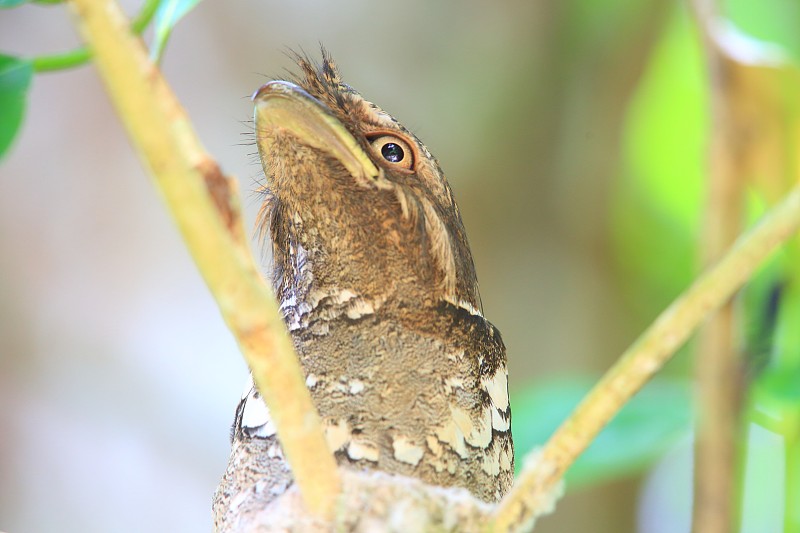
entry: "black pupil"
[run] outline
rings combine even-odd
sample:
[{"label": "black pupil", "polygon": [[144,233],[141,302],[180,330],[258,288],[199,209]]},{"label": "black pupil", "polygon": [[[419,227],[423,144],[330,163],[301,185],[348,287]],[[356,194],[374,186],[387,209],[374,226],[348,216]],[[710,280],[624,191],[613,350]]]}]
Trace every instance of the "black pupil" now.
[{"label": "black pupil", "polygon": [[389,142],[385,144],[381,147],[381,153],[384,158],[388,161],[394,163],[398,163],[402,161],[404,157],[404,152],[402,148],[397,144]]}]

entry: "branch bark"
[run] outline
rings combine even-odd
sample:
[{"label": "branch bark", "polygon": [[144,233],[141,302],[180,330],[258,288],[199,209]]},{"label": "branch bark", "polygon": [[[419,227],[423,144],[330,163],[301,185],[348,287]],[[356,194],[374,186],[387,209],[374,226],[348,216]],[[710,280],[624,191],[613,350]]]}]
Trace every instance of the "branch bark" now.
[{"label": "branch bark", "polygon": [[227,324],[234,334],[261,393],[269,408],[286,456],[308,509],[325,518],[331,518],[341,485],[335,461],[326,444],[320,421],[304,381],[304,377],[273,295],[255,266],[243,227],[234,182],[223,174],[215,161],[206,154],[195,134],[188,118],[157,67],[151,63],[140,40],[130,32],[129,23],[115,0],[70,0],[81,32],[91,50],[100,75],[140,157],[152,176]]},{"label": "branch bark", "polygon": [[[734,302],[729,302],[712,317],[700,333],[695,363],[696,371],[695,393],[698,417],[695,430],[693,532],[726,533],[734,530],[737,519],[737,476],[742,407],[743,369],[735,336],[738,321]],[[711,127],[709,134],[707,198],[701,252],[704,265],[708,265],[719,258],[740,232],[745,182],[743,158],[749,148],[742,135],[743,123],[737,109],[735,85],[736,77],[731,75],[732,66],[714,44],[712,33],[716,17],[713,1],[696,8],[696,17],[705,50],[710,82]]]},{"label": "branch bark", "polygon": [[[738,321],[734,302],[729,302],[701,329],[695,360],[695,403],[697,407],[697,419],[695,427],[694,476],[694,503],[692,513],[692,530],[713,533],[725,533],[734,530],[737,513],[739,438],[742,410],[743,367],[735,337]],[[730,66],[713,45],[709,25],[714,16],[712,11],[704,16],[698,14],[709,73],[711,106],[711,128],[709,134],[708,181],[705,223],[701,243],[701,257],[706,265],[717,259],[735,239],[741,228],[743,196],[746,178],[741,158],[748,148],[747,143],[742,143],[742,117],[736,114],[736,100],[731,90]]]}]

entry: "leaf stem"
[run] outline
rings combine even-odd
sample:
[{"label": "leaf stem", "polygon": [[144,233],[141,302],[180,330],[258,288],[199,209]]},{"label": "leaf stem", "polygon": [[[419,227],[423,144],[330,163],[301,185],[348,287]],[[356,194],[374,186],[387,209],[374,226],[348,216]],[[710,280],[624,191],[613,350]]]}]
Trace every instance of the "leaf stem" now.
[{"label": "leaf stem", "polygon": [[58,54],[38,56],[31,59],[35,72],[49,72],[73,68],[87,63],[90,57],[90,53],[86,47],[81,47],[69,52]]},{"label": "leaf stem", "polygon": [[139,36],[149,24],[153,18],[162,0],[146,0],[140,11],[131,23],[131,31]]},{"label": "leaf stem", "polygon": [[[82,65],[88,62],[91,56],[89,49],[84,46],[68,52],[56,54],[39,56],[32,58],[31,61],[35,72],[49,72],[77,67]],[[131,24],[131,29],[135,34],[140,35],[149,24],[153,17],[160,3],[160,0],[146,0],[136,17]]]}]

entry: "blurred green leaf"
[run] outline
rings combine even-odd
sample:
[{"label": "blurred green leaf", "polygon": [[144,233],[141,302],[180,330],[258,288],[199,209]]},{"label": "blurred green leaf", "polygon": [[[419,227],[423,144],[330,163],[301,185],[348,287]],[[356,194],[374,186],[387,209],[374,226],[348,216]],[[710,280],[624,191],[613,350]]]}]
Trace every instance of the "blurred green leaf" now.
[{"label": "blurred green leaf", "polygon": [[795,408],[800,406],[800,366],[792,367],[778,367],[765,372],[759,382],[757,388],[762,400],[766,400],[775,405],[785,405]]},{"label": "blurred green leaf", "polygon": [[774,350],[773,344],[777,320],[778,307],[784,291],[783,275],[786,263],[786,258],[783,250],[779,250],[751,279],[741,292],[742,328],[748,368],[755,374],[760,373],[769,363]]},{"label": "blurred green leaf", "polygon": [[15,137],[22,122],[26,101],[26,94],[30,84],[33,72],[33,67],[29,61],[9,56],[0,55],[0,111],[0,155],[0,159],[9,148]]},{"label": "blurred green leaf", "polygon": [[696,238],[700,220],[705,172],[705,135],[708,127],[706,79],[696,31],[684,10],[680,10],[666,28],[665,34],[657,46],[628,109],[623,141],[624,171],[615,193],[613,218],[615,243],[620,261],[619,269],[626,282],[623,286],[635,301],[652,302],[653,308],[644,313],[654,312],[686,287],[695,273]]},{"label": "blurred green leaf", "polygon": [[[787,254],[787,262],[794,267],[784,278],[785,287],[782,292],[778,311],[775,338],[775,353],[778,364],[782,366],[800,367],[800,276],[796,271],[798,263],[798,253]],[[796,394],[800,395],[800,378],[795,383]]]},{"label": "blurred green leaf", "polygon": [[760,425],[773,432],[789,437],[795,437],[800,429],[800,365],[795,366],[777,366],[769,369],[760,375],[752,387],[752,399],[754,407],[753,420]]},{"label": "blurred green leaf", "polygon": [[[690,390],[684,381],[656,379],[645,387],[610,423],[567,473],[566,477],[569,488],[604,482],[641,471],[653,463],[678,439],[690,432],[691,412]],[[513,428],[518,470],[522,467],[521,460],[530,449],[543,444],[580,401],[593,384],[592,379],[575,377],[543,383],[513,394]]]},{"label": "blurred green leaf", "polygon": [[649,0],[606,0],[602,2],[594,2],[578,1],[564,2],[564,9],[567,14],[564,18],[569,23],[565,23],[562,31],[568,33],[568,41],[570,46],[578,49],[571,52],[586,54],[596,53],[596,46],[605,47],[618,38],[621,28],[629,29],[642,24],[642,20],[646,17],[646,12],[657,9],[656,2]]},{"label": "blurred green leaf", "polygon": [[158,62],[162,56],[167,42],[175,25],[183,17],[197,5],[200,0],[163,0],[158,7],[155,15],[154,32],[154,39],[151,51],[151,56],[154,61]]},{"label": "blurred green leaf", "polygon": [[[796,242],[779,256],[782,269],[772,268],[773,283],[779,287],[772,303],[772,308],[762,307],[762,313],[773,313],[773,334],[769,340],[771,360],[765,361],[770,365],[759,374],[752,385],[751,396],[753,419],[763,427],[788,438],[796,438],[800,433],[800,326],[800,277],[796,272],[797,256]],[[753,316],[757,316],[759,308],[745,309]]]},{"label": "blurred green leaf", "polygon": [[24,3],[26,3],[30,0],[0,0],[0,8],[11,8],[16,7]]},{"label": "blurred green leaf", "polygon": [[796,60],[800,59],[800,3],[794,0],[761,0],[757,2],[750,0],[725,0],[723,4],[726,18],[746,33],[760,40],[777,43],[787,50]]}]

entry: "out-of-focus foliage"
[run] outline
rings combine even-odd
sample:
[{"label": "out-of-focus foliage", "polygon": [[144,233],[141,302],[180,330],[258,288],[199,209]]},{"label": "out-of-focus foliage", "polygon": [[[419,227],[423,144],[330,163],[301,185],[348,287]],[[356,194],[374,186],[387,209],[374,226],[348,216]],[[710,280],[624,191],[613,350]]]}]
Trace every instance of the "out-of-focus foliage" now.
[{"label": "out-of-focus foliage", "polygon": [[26,103],[26,93],[31,81],[33,70],[30,62],[4,55],[0,55],[0,111],[0,159],[9,148],[22,122]]},{"label": "out-of-focus foliage", "polygon": [[[782,437],[786,457],[784,486],[785,494],[784,528],[788,532],[800,531],[800,507],[795,504],[800,496],[800,326],[800,241],[795,237],[746,291],[742,306],[746,324],[754,323],[761,326],[750,330],[747,355],[751,357],[752,383],[749,399],[750,419]],[[753,153],[748,161],[748,181],[754,204],[768,207],[790,187],[798,182],[800,167],[800,114],[797,96],[800,92],[800,69],[798,65],[800,46],[800,6],[795,2],[770,1],[756,7],[743,2],[729,2],[728,14],[736,24],[751,35],[771,44],[778,51],[770,54],[776,59],[762,68],[742,67],[748,92],[742,95],[741,108],[753,107],[751,113],[756,117],[752,145]],[[763,50],[770,51],[768,45],[757,43]]]},{"label": "out-of-focus foliage", "polygon": [[[657,378],[645,387],[609,424],[587,450],[569,470],[566,477],[568,489],[605,482],[641,471],[655,461],[679,439],[689,434],[691,427],[691,400],[688,382]],[[529,450],[545,441],[587,393],[596,380],[586,377],[568,377],[534,384],[512,395],[514,410],[513,418],[516,465],[517,472],[523,467],[522,459]]]},{"label": "out-of-focus foliage", "polygon": [[[0,158],[2,158],[17,134],[22,122],[27,91],[30,87],[36,61],[11,56],[0,53],[0,130]],[[199,0],[149,0],[144,3],[144,11],[147,12],[150,5],[155,6],[154,36],[152,46],[152,55],[157,61],[161,58],[170,35],[175,25],[201,1]],[[88,59],[88,54],[76,54],[70,59],[68,54],[49,62],[45,70],[56,70],[78,66]],[[30,0],[0,0],[0,9],[18,7]],[[149,14],[145,13],[144,19],[133,21],[135,29],[139,34],[150,21]],[[32,0],[39,4],[57,4],[64,0]]]},{"label": "out-of-focus foliage", "polygon": [[613,215],[620,270],[627,282],[622,286],[629,292],[628,297],[650,315],[685,288],[696,273],[697,238],[701,219],[703,192],[705,177],[705,137],[708,126],[708,99],[703,61],[697,34],[687,13],[682,11],[675,14],[651,56],[636,93],[629,105],[623,144],[623,173],[617,189]]},{"label": "out-of-focus foliage", "polygon": [[[651,314],[650,302],[664,302],[686,287],[696,274],[704,222],[709,120],[715,107],[734,119],[733,124],[740,128],[737,153],[726,156],[737,161],[735,171],[745,185],[746,204],[741,212],[742,227],[753,223],[798,180],[798,122],[797,97],[800,92],[800,77],[796,62],[800,56],[800,3],[774,0],[756,3],[742,0],[730,0],[724,4],[726,19],[715,21],[713,46],[718,46],[725,63],[716,78],[707,73],[699,33],[686,13],[678,12],[654,52],[628,110],[622,172],[614,208],[615,242],[619,252],[620,270],[627,282],[627,295],[636,307]],[[796,447],[800,432],[800,259],[797,239],[765,266],[743,291],[739,302],[742,345],[752,383],[750,419],[783,436],[786,447]],[[800,482],[787,473],[787,495]],[[713,96],[708,90],[713,79],[719,83]],[[759,489],[774,494],[777,487],[772,486]]]},{"label": "out-of-focus foliage", "polygon": [[[579,292],[609,279],[576,286],[568,277],[552,279],[566,271],[565,264],[590,263],[607,242],[593,243],[577,253],[581,240],[571,233],[584,222],[577,216],[585,205],[607,207],[597,194],[575,209],[574,200],[587,190],[608,190],[610,229],[590,234],[608,239],[616,255],[616,280],[608,297],[624,301],[639,329],[692,281],[697,272],[707,176],[706,153],[710,111],[709,80],[697,29],[684,4],[638,0],[578,1],[509,4],[492,8],[492,17],[471,15],[474,6],[441,4],[405,29],[416,44],[429,42],[432,57],[459,58],[444,65],[429,61],[419,70],[403,67],[404,87],[425,86],[418,99],[446,90],[441,102],[458,103],[465,120],[481,121],[489,147],[483,174],[454,185],[463,206],[470,206],[470,186],[479,190],[472,206],[492,203],[491,194],[506,200],[494,218],[510,218],[511,246],[486,220],[466,219],[472,240],[484,230],[483,242],[499,243],[486,268],[513,265],[517,270],[501,270],[510,285],[504,305],[524,303],[525,309],[544,309],[538,317],[556,316],[575,330],[578,322],[606,312],[603,306],[578,317],[571,316],[589,300],[531,299],[524,289],[535,282],[526,255],[515,255],[532,232],[553,233],[551,239],[529,261],[554,267],[537,270],[542,285]],[[741,294],[742,336],[753,382],[749,408],[753,420],[797,445],[800,424],[800,267],[796,242],[772,260]],[[658,380],[648,385],[612,423],[568,473],[568,487],[593,485],[644,470],[691,426],[687,368],[671,368],[683,372],[679,378]],[[781,118],[770,125],[769,136],[753,138],[766,145],[751,167],[746,223],[753,223],[797,178],[798,106],[800,90],[791,64],[786,71],[752,72],[752,102],[768,102],[770,113]],[[227,58],[241,59],[249,49],[260,55],[258,66],[237,62],[236,71],[273,70],[276,66],[262,57],[265,49],[323,40],[329,45],[336,35],[322,35],[300,6],[248,6],[248,12],[266,11],[249,22],[265,30],[262,35],[278,35],[279,43],[242,39],[231,48],[206,29],[214,25],[233,27],[235,7],[217,5],[216,19],[201,28],[197,42],[210,43]],[[531,387],[518,387],[512,396],[518,468],[525,451],[544,442],[595,381],[581,376],[555,380],[539,378]],[[793,0],[725,0],[723,14],[747,36],[781,46],[795,63],[800,59],[800,3]],[[343,2],[327,25],[348,38],[332,46],[343,66],[357,61],[344,43],[362,51],[364,34],[376,46],[372,61],[394,63],[404,46],[387,53],[376,43],[389,12]],[[32,71],[29,61],[2,55],[0,69],[0,157],[10,145],[22,118]],[[153,30],[152,55],[160,58],[174,26],[199,0],[164,0],[159,4]],[[481,28],[465,43],[442,31],[445,41],[435,41],[437,11],[453,10],[454,26]],[[541,368],[548,355],[509,343],[512,370],[530,354],[531,368]],[[598,182],[592,150],[616,163],[616,180]],[[776,478],[747,479],[748,493],[775,496]],[[251,80],[236,79],[218,99],[247,92]],[[490,80],[480,69],[481,53],[498,58]],[[595,139],[620,133],[619,154]],[[441,70],[453,78],[466,71],[461,88],[443,84]],[[439,116],[432,112],[414,125],[429,129]],[[444,165],[449,168],[464,159],[460,146]],[[637,53],[645,57],[641,72],[629,73]],[[601,260],[579,274],[613,269]],[[632,39],[646,22],[659,31]],[[524,33],[508,33],[515,20],[525,20]],[[188,68],[184,86],[196,87],[196,73]],[[539,220],[521,217],[523,208],[543,213]],[[0,0],[0,8],[17,6],[26,0]],[[552,205],[572,209],[568,215],[546,211]],[[366,14],[351,30],[343,31],[353,17]],[[535,320],[515,307],[509,316]],[[527,25],[529,13],[536,13],[536,32]],[[476,49],[452,53],[474,41]],[[497,322],[504,333],[513,328],[507,322]],[[662,8],[666,20],[650,20]],[[309,12],[327,9],[324,4],[313,4]],[[479,98],[465,89],[484,89]],[[282,20],[269,10],[286,10]],[[316,34],[298,37],[305,27]],[[621,78],[634,88],[632,98]],[[690,487],[669,487],[667,494]],[[374,95],[382,103],[387,94]]]},{"label": "out-of-focus foliage", "polygon": [[[797,251],[798,245],[796,239],[791,245],[790,253],[781,254],[771,269],[762,275],[758,281],[770,289],[765,325],[760,329],[758,361],[763,369],[753,382],[750,407],[753,420],[768,429],[784,437],[786,445],[800,450],[800,325],[800,270]],[[755,321],[757,317],[756,309],[748,308],[749,314]],[[795,479],[796,489],[800,489],[800,480]]]},{"label": "out-of-focus foliage", "polygon": [[156,12],[154,24],[154,39],[151,48],[151,55],[157,62],[162,57],[168,40],[175,25],[198,4],[201,0],[161,0],[160,4]]},{"label": "out-of-focus foliage", "polygon": [[726,0],[722,3],[725,9],[726,18],[748,35],[759,40],[778,44],[792,56],[795,62],[800,61],[800,7],[800,3],[793,0],[763,0],[756,2],[749,0]]}]

